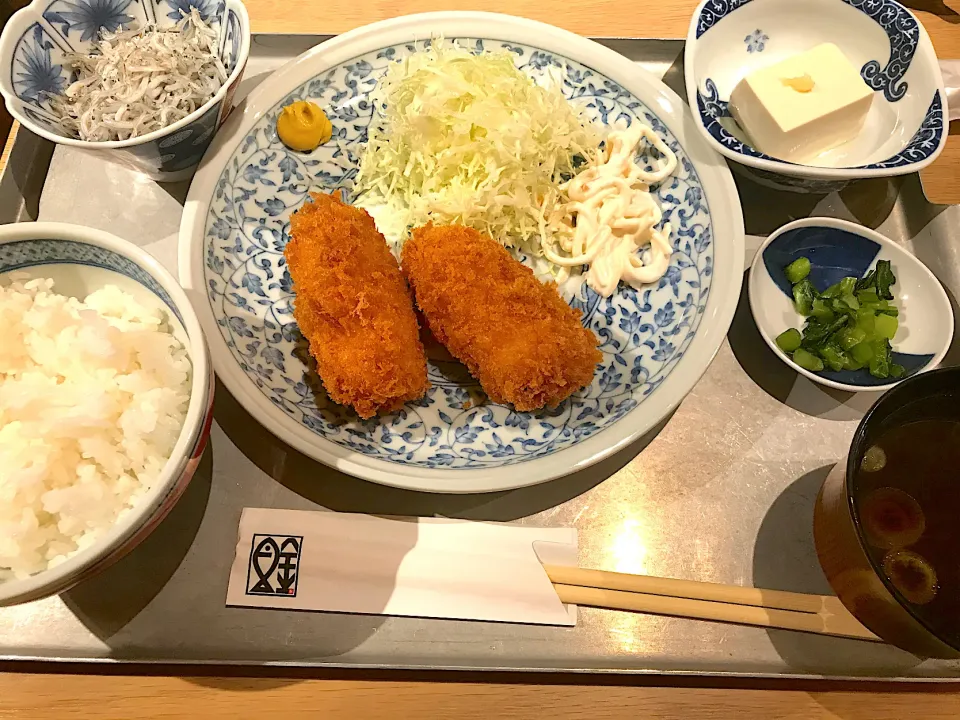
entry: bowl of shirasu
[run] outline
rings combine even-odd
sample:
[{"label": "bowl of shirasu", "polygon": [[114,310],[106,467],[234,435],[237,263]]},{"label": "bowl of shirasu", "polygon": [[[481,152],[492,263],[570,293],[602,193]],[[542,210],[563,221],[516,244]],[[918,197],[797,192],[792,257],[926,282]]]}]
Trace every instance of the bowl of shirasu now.
[{"label": "bowl of shirasu", "polygon": [[179,284],[159,262],[132,243],[98,230],[60,223],[17,223],[0,226],[0,321],[4,328],[4,342],[0,346],[0,606],[22,603],[59,593],[103,570],[140,544],[176,504],[200,466],[212,423],[213,375],[199,321]]},{"label": "bowl of shirasu", "polygon": [[143,3],[80,0],[67,4],[36,0],[10,17],[0,36],[0,89],[9,112],[27,129],[53,142],[109,154],[110,159],[134,169],[159,182],[189,179],[230,108],[249,56],[249,19],[241,0]]}]

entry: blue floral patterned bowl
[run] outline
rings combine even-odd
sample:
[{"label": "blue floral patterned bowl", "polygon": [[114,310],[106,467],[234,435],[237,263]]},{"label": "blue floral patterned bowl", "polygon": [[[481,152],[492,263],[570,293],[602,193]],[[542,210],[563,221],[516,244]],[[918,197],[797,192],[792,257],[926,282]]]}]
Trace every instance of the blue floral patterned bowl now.
[{"label": "blue floral patterned bowl", "polygon": [[[53,142],[109,153],[111,158],[135,169],[158,181],[174,181],[188,178],[208,147],[215,132],[231,109],[233,96],[247,62],[250,39],[248,15],[240,0],[66,0],[35,0],[11,17],[0,36],[0,89],[9,112],[25,127]],[[83,141],[71,136],[61,128],[50,106],[50,98],[62,93],[70,83],[71,70],[62,64],[65,53],[90,51],[103,28],[111,31],[137,23],[140,27],[154,22],[163,27],[174,25],[192,7],[196,7],[202,18],[220,31],[219,53],[229,77],[213,98],[185,118],[163,129],[129,140],[110,142]]]},{"label": "blue floral patterned bowl", "polygon": [[[894,0],[702,0],[692,18],[685,49],[685,80],[688,97],[699,130],[714,149],[743,167],[761,183],[797,192],[825,192],[838,189],[851,180],[913,173],[932,163],[946,143],[945,93],[939,67],[930,39],[916,17]],[[773,158],[755,149],[730,114],[726,103],[736,84],[749,72],[826,42],[836,43],[876,94],[863,130],[856,139],[821,156],[818,166],[797,164]]]},{"label": "blue floral patterned bowl", "polygon": [[[191,186],[180,231],[180,277],[205,326],[218,375],[256,419],[302,452],[351,474],[386,484],[436,492],[471,492],[500,490],[536,483],[580,469],[623,447],[663,419],[692,388],[722,343],[737,303],[742,277],[743,229],[737,194],[723,160],[692,130],[684,104],[671,90],[623,57],[586,39],[539,23],[488,13],[435,13],[392,20],[362,28],[318,46],[275,73],[246,99],[243,113],[232,116],[212,144]],[[305,362],[307,347],[291,315],[292,285],[282,253],[288,238],[289,218],[313,190],[350,190],[373,111],[369,97],[387,67],[440,35],[477,51],[507,50],[521,69],[535,78],[554,71],[562,76],[564,93],[601,124],[649,122],[679,156],[676,174],[655,189],[665,217],[672,225],[673,258],[664,279],[640,291],[625,288],[607,300],[592,294],[577,304],[583,323],[597,333],[604,356],[591,385],[552,410],[524,414],[491,402],[470,407],[480,388],[460,364],[441,357],[430,358],[430,393],[396,413],[363,421],[319,392]],[[332,120],[335,141],[307,154],[289,151],[278,140],[274,126],[282,106],[305,97],[319,104]]]}]

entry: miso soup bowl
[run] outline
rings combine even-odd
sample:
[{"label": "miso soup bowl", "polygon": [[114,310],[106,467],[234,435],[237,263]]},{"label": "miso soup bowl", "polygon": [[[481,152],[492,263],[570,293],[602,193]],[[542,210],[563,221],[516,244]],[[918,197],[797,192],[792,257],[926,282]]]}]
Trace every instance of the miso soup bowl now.
[{"label": "miso soup bowl", "polygon": [[[885,641],[922,657],[960,659],[960,648],[941,638],[900,593],[870,554],[858,508],[854,501],[857,490],[857,471],[867,450],[884,434],[891,429],[922,420],[948,420],[960,422],[960,366],[935,370],[908,378],[880,398],[865,415],[855,433],[848,456],[837,464],[824,482],[815,507],[814,528],[815,543],[820,563],[830,584],[844,605],[860,622]],[[955,556],[960,555],[960,524],[958,526],[954,547],[947,550]],[[914,481],[919,488],[924,479],[919,473]]]}]

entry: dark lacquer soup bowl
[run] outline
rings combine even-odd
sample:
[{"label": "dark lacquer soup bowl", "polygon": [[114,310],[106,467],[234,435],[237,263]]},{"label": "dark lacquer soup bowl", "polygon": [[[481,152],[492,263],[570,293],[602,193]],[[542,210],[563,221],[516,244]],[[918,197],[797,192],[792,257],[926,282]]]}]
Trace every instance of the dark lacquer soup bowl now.
[{"label": "dark lacquer soup bowl", "polygon": [[838,463],[825,481],[816,505],[814,528],[817,551],[824,573],[844,605],[868,628],[888,642],[923,657],[960,658],[960,506],[960,368],[945,368],[910,377],[882,396],[865,415],[856,432],[847,458]]}]

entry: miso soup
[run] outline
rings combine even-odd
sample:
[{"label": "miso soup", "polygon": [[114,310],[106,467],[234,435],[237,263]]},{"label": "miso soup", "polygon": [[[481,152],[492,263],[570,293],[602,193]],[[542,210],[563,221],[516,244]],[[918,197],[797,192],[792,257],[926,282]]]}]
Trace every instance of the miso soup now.
[{"label": "miso soup", "polygon": [[954,646],[960,644],[960,481],[960,423],[946,420],[923,420],[887,430],[863,455],[853,482],[853,500],[867,549],[875,566],[897,590],[907,606],[937,635]]}]

